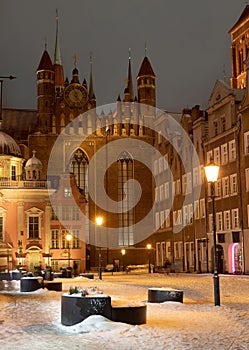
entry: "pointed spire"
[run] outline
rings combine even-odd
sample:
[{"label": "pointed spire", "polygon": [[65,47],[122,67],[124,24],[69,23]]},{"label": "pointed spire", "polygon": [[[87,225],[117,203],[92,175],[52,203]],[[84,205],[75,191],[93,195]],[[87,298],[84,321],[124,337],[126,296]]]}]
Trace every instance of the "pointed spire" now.
[{"label": "pointed spire", "polygon": [[147,55],[147,45],[145,41],[145,58]]},{"label": "pointed spire", "polygon": [[71,83],[79,83],[79,72],[77,68],[77,59],[78,57],[75,53],[73,57],[74,62],[73,65],[74,63],[74,68],[72,72],[72,78]]},{"label": "pointed spire", "polygon": [[224,63],[223,68],[223,80],[226,84],[227,80],[226,69],[224,68],[226,68]]},{"label": "pointed spire", "polygon": [[61,63],[61,57],[59,43],[59,36],[58,32],[59,28],[59,21],[58,12],[56,8],[56,34],[55,45],[54,58],[54,62],[55,82],[55,88],[57,93],[59,93],[62,91],[64,84],[64,76],[63,67]]},{"label": "pointed spire", "polygon": [[90,75],[89,90],[89,100],[92,101],[90,100],[95,99],[95,95],[93,85],[92,69],[92,55],[90,52]]},{"label": "pointed spire", "polygon": [[58,27],[59,27],[58,23],[59,19],[58,15],[58,11],[56,8],[56,38],[55,45],[54,60],[54,64],[58,64],[61,65],[61,59],[59,43],[58,36]]},{"label": "pointed spire", "polygon": [[131,50],[129,47],[129,56],[128,71],[127,88],[128,88],[130,95],[130,100],[133,100],[134,98],[133,83],[132,78],[131,61]]}]

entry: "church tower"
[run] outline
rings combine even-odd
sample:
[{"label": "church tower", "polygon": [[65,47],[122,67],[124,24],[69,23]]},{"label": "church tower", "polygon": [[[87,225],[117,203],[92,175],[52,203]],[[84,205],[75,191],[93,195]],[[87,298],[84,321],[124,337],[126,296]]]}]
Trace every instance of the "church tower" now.
[{"label": "church tower", "polygon": [[137,76],[138,101],[139,103],[148,105],[154,107],[156,106],[156,100],[155,79],[155,75],[150,62],[147,56],[145,56],[141,65],[140,68],[139,72]]},{"label": "church tower", "polygon": [[50,57],[46,48],[45,49],[36,72],[37,78],[37,92],[38,124],[38,128],[41,133],[48,133],[51,128],[51,120],[53,112],[54,102],[54,90],[55,86],[54,75],[54,68]]},{"label": "church tower", "polygon": [[249,50],[249,5],[246,5],[244,10],[235,25],[230,29],[229,34],[231,34],[231,39],[232,43],[231,46],[231,57],[232,71],[232,75],[230,83],[231,87],[234,88],[242,89],[246,87],[246,66],[245,62],[248,56]]}]

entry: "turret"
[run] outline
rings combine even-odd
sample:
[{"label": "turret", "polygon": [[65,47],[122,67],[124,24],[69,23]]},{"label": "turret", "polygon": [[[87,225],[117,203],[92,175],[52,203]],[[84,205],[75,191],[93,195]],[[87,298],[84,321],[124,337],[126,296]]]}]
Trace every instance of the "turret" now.
[{"label": "turret", "polygon": [[46,48],[46,46],[36,72],[37,78],[37,99],[38,119],[39,123],[38,127],[39,131],[43,133],[47,133],[50,131],[51,123],[51,119],[54,103],[54,83],[55,85],[54,76],[54,68],[50,57]]},{"label": "turret", "polygon": [[144,104],[146,104],[155,107],[156,105],[156,101],[155,80],[155,75],[150,62],[147,56],[145,56],[141,65],[139,72],[137,76],[137,81],[138,99],[139,103]]}]

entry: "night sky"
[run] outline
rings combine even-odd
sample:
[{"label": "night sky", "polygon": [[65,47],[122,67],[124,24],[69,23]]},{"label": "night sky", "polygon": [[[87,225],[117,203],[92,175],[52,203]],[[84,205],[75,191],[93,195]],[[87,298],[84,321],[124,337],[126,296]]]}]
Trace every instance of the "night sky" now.
[{"label": "night sky", "polygon": [[118,94],[122,97],[126,82],[129,48],[131,48],[132,67],[134,82],[147,46],[147,53],[157,77],[157,107],[172,112],[178,112],[185,108],[198,104],[205,109],[216,80],[224,78],[224,67],[228,83],[231,74],[230,63],[230,47],[231,39],[228,32],[240,16],[247,3],[243,0],[104,0],[42,0],[0,0],[0,45],[1,49],[0,68],[0,76],[15,75],[18,79],[4,82],[3,95],[3,107],[36,109],[36,71],[46,43],[48,51],[53,61],[56,26],[56,8],[59,15],[59,39],[64,73],[71,81],[71,73],[74,67],[73,56],[77,55],[77,65],[81,81],[85,78],[89,81],[89,57],[91,52],[93,57],[93,71],[95,92],[98,106],[116,101]]}]

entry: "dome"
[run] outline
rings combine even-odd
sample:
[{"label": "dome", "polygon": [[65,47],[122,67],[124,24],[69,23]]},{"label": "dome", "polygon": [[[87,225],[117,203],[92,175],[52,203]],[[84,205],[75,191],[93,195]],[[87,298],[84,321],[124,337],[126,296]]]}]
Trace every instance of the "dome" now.
[{"label": "dome", "polygon": [[36,151],[33,151],[33,156],[29,159],[28,160],[26,163],[25,168],[42,168],[42,164],[40,160],[37,158],[35,156]]},{"label": "dome", "polygon": [[9,135],[5,133],[0,131],[0,155],[10,155],[18,157],[22,157],[21,151],[18,145],[14,139]]}]

